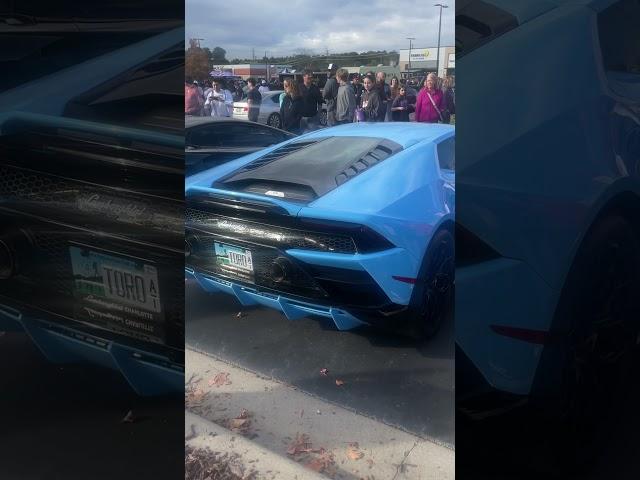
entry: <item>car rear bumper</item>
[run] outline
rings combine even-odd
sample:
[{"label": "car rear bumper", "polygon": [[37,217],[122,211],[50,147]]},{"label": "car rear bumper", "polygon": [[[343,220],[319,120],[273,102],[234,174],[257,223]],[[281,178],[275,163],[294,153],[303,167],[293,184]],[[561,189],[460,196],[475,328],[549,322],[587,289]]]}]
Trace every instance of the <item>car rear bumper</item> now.
[{"label": "car rear bumper", "polygon": [[471,419],[479,420],[500,414],[529,402],[528,397],[499,390],[491,386],[483,375],[457,344],[456,346],[455,360],[456,370],[456,411]]},{"label": "car rear bumper", "polygon": [[310,315],[319,316],[332,320],[338,330],[352,329],[368,323],[358,319],[343,309],[337,308],[331,306],[309,303],[281,295],[266,292],[254,287],[246,286],[210,275],[197,272],[192,269],[185,268],[185,276],[196,280],[200,287],[209,292],[221,292],[235,296],[241,305],[245,306],[262,305],[280,311],[290,320],[297,320]]},{"label": "car rear bumper", "polygon": [[0,302],[0,331],[24,331],[48,360],[54,363],[91,363],[119,371],[138,394],[146,396],[169,394],[174,394],[184,389],[184,366],[161,354],[151,353],[143,348],[137,348],[123,342],[93,334],[47,319],[47,315],[38,315]]},{"label": "car rear bumper", "polygon": [[[500,258],[456,269],[456,340],[461,350],[489,386],[497,390],[518,395],[527,395],[531,393],[535,375],[545,345],[542,340],[550,329],[558,295],[536,272],[523,262],[511,259]],[[539,333],[528,340],[500,333],[499,332],[514,331]]]}]

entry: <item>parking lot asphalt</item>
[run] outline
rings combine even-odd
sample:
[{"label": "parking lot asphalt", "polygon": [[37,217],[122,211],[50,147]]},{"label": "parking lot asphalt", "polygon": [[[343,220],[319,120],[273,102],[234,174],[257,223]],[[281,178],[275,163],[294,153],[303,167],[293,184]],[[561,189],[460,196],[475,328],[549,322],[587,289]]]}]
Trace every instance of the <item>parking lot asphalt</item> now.
[{"label": "parking lot asphalt", "polygon": [[[146,398],[137,396],[118,372],[88,365],[55,365],[48,362],[24,333],[0,333],[0,477],[4,480],[78,480],[179,479],[184,475],[184,396]],[[121,422],[130,410],[133,414],[133,423]]]},{"label": "parking lot asphalt", "polygon": [[[455,446],[454,399],[454,353],[453,322],[449,321],[435,339],[420,347],[410,340],[367,328],[346,332],[337,331],[334,326],[317,318],[288,321],[280,312],[258,307],[244,308],[232,297],[222,294],[207,294],[189,280],[186,285],[186,328],[185,341],[187,348],[211,354],[252,371],[292,385],[306,392],[420,436],[450,447]],[[343,380],[350,388],[336,388],[335,379]],[[324,367],[331,374],[327,376],[319,374]]]}]

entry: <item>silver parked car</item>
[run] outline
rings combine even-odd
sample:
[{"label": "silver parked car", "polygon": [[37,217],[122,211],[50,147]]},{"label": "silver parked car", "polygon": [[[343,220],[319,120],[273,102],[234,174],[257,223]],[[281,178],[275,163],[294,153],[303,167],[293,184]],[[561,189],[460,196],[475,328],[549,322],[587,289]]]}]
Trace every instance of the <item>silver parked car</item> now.
[{"label": "silver parked car", "polygon": [[[282,120],[280,114],[280,107],[279,98],[283,90],[275,90],[262,93],[262,101],[257,122],[277,128],[282,128]],[[242,101],[234,102],[232,117],[244,120],[248,120],[248,105],[245,97]],[[321,126],[326,126],[326,107],[323,103],[319,121]]]},{"label": "silver parked car", "polygon": [[[282,124],[282,120],[280,116],[280,109],[279,98],[283,90],[276,90],[262,93],[262,100],[258,120],[259,123],[266,124],[276,128],[281,128]],[[245,98],[244,100],[238,102],[234,102],[233,107],[233,117],[239,119],[248,120],[248,104]]]}]

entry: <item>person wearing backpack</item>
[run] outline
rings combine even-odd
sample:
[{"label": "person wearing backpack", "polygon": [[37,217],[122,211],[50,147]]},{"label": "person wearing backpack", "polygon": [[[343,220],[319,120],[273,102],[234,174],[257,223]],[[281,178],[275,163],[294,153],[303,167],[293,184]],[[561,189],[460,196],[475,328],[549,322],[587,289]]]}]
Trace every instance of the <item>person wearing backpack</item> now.
[{"label": "person wearing backpack", "polygon": [[444,118],[442,113],[445,107],[444,102],[444,96],[442,91],[437,88],[438,81],[437,77],[434,73],[430,73],[426,78],[424,82],[424,86],[420,91],[418,95],[415,110],[415,122],[434,123],[443,122]]}]

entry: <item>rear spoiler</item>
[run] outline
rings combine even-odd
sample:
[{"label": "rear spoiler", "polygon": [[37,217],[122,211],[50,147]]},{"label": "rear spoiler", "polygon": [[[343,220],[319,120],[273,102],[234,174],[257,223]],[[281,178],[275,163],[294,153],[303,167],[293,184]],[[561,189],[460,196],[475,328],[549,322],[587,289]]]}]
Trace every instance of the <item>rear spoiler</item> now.
[{"label": "rear spoiler", "polygon": [[269,197],[249,193],[232,191],[206,187],[192,186],[187,189],[185,196],[188,203],[193,202],[217,204],[225,203],[229,206],[235,205],[234,209],[250,209],[257,213],[276,213],[281,215],[296,216],[303,206],[296,204]]}]

